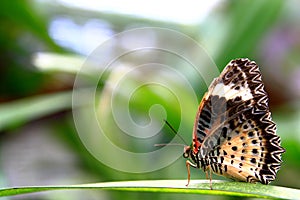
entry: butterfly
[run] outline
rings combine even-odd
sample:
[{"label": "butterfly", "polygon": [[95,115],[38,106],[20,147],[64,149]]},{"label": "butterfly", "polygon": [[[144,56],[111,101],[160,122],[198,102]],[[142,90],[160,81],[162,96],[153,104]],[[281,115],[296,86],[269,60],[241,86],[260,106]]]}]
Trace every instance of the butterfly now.
[{"label": "butterfly", "polygon": [[214,79],[204,96],[198,108],[193,130],[193,140],[191,146],[185,146],[183,156],[187,159],[186,164],[188,172],[188,185],[190,181],[190,166],[196,168],[200,168],[205,172],[207,178],[210,171],[210,186],[212,190],[211,172],[239,181],[254,183],[259,182],[267,184],[274,180],[277,172],[281,166],[281,156],[286,150],[280,146],[280,138],[276,133],[276,125],[272,120],[268,104],[269,100],[263,84],[258,65],[245,57],[230,61],[218,78]]}]

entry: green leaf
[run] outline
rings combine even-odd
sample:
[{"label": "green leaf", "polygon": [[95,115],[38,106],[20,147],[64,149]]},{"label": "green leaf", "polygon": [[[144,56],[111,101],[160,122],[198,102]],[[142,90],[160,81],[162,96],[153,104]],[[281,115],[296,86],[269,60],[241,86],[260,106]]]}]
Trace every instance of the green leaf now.
[{"label": "green leaf", "polygon": [[24,31],[28,31],[33,34],[39,38],[48,45],[54,50],[61,52],[62,50],[52,39],[48,34],[47,25],[46,19],[35,10],[33,6],[34,4],[30,1],[1,1],[0,14],[1,19],[3,18],[10,26],[9,28],[5,28],[10,32],[10,30],[13,36],[19,30]]},{"label": "green leaf", "polygon": [[208,180],[197,180],[191,181],[190,185],[186,187],[187,180],[152,180],[150,181],[132,181],[110,182],[77,185],[55,186],[39,186],[17,187],[0,189],[0,197],[45,191],[58,190],[87,189],[93,189],[116,190],[122,191],[143,192],[170,193],[202,194],[209,195],[237,196],[257,198],[282,199],[300,199],[300,190],[283,187],[267,185],[245,183],[239,182],[213,181],[212,185],[213,189],[212,191]]},{"label": "green leaf", "polygon": [[64,72],[67,73],[76,74],[80,69],[84,63],[85,62],[85,58],[83,56],[67,54],[62,54],[47,52],[40,52],[33,55],[32,60],[33,65],[38,69],[42,71]]},{"label": "green leaf", "polygon": [[224,18],[228,20],[228,28],[227,32],[223,32],[226,36],[218,49],[219,54],[215,56],[215,61],[217,65],[222,68],[232,59],[240,57],[250,57],[256,49],[259,43],[262,38],[268,31],[276,21],[276,19],[280,16],[281,12],[280,12],[285,2],[280,0],[267,1],[253,0],[247,1],[231,1],[232,3],[228,12]]},{"label": "green leaf", "polygon": [[31,97],[26,98],[3,104],[0,105],[0,131],[13,126],[18,126],[21,124],[23,124],[35,119],[52,114],[56,112],[71,108],[72,104],[72,91],[63,92],[59,93],[42,95]]}]

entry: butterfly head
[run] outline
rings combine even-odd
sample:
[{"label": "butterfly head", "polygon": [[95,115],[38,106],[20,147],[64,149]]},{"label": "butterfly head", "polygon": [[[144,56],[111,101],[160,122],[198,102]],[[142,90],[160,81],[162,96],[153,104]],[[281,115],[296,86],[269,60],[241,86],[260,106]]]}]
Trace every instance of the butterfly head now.
[{"label": "butterfly head", "polygon": [[193,150],[193,149],[192,145],[188,146],[185,146],[184,149],[183,157],[188,159],[189,165],[195,168],[202,168],[204,167],[203,160],[204,159],[200,159],[199,161],[199,157],[195,153]]},{"label": "butterfly head", "polygon": [[190,158],[191,156],[192,150],[191,146],[184,146],[184,150],[183,157],[186,158]]}]

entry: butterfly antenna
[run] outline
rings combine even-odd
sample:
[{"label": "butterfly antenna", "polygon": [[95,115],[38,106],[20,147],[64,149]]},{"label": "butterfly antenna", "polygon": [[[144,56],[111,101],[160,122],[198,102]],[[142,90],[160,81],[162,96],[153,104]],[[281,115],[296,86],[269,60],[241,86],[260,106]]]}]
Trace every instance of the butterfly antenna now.
[{"label": "butterfly antenna", "polygon": [[188,145],[181,135],[180,136],[177,132],[171,125],[168,121],[164,119],[164,121],[167,125],[173,132],[173,133],[181,139],[184,143],[184,144]]},{"label": "butterfly antenna", "polygon": [[156,147],[163,146],[186,146],[184,144],[174,143],[164,143],[160,144],[157,144],[153,145]]}]

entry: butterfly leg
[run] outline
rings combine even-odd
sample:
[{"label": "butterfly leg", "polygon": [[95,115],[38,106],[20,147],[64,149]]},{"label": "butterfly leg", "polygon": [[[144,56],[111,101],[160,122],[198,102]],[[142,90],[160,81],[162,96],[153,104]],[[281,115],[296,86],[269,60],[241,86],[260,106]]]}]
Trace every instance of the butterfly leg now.
[{"label": "butterfly leg", "polygon": [[197,168],[197,164],[196,166],[193,162],[192,164],[188,159],[186,162],[186,164],[188,175],[188,183],[185,185],[188,186],[190,182],[190,166],[191,166],[195,168]]},{"label": "butterfly leg", "polygon": [[212,171],[210,167],[209,169],[209,173],[210,173],[209,177],[210,181],[210,189],[212,190],[213,189],[212,186]]},{"label": "butterfly leg", "polygon": [[209,179],[208,175],[208,171],[205,171],[206,179]]},{"label": "butterfly leg", "polygon": [[[207,168],[209,169],[205,171],[206,177],[206,179],[209,179],[210,183],[210,188],[212,191],[212,173],[211,168]],[[208,176],[208,172],[209,170],[209,174]]]}]

